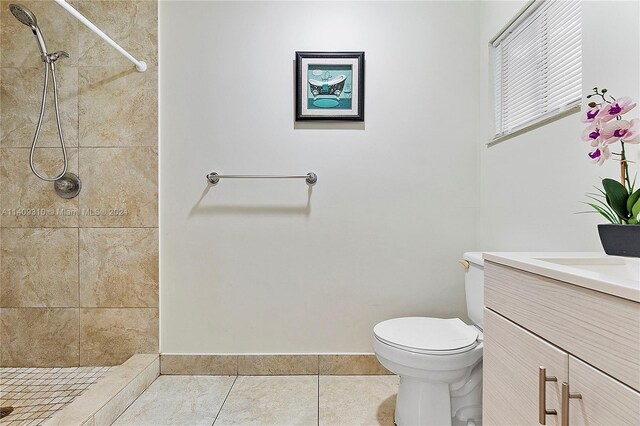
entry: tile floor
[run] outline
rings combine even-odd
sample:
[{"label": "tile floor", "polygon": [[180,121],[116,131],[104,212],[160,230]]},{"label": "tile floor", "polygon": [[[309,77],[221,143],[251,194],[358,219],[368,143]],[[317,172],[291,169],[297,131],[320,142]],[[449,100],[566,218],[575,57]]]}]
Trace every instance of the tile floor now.
[{"label": "tile floor", "polygon": [[260,425],[392,425],[399,378],[395,376],[193,376],[168,376],[161,376],[126,410],[114,425]]},{"label": "tile floor", "polygon": [[1,425],[39,425],[72,401],[101,378],[105,376],[112,367],[73,367],[71,368],[0,368],[0,407],[12,407],[13,411],[7,416],[0,420]]}]

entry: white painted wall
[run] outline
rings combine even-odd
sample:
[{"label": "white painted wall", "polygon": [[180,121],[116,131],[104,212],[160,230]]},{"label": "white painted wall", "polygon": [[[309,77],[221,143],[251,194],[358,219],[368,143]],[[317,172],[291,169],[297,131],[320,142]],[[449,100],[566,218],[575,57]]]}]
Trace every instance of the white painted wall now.
[{"label": "white painted wall", "polygon": [[[482,147],[481,247],[488,251],[602,251],[595,224],[604,222],[599,215],[577,215],[573,213],[589,209],[579,202],[585,201],[584,194],[600,183],[600,177],[619,178],[619,165],[613,161],[602,167],[592,165],[586,155],[589,149],[588,143],[579,140],[584,127],[578,113],[506,141],[490,148]],[[615,96],[628,95],[640,100],[640,35],[639,30],[640,10],[638,1],[607,1],[583,1],[583,93],[588,95],[594,86],[605,87]],[[492,118],[492,88],[490,82],[488,41],[525,5],[527,1],[482,1],[480,7],[480,104],[483,112],[480,122],[481,146],[490,139]],[[638,158],[638,150],[630,147],[631,156]],[[638,117],[640,108],[636,108],[633,117]]]},{"label": "white painted wall", "polygon": [[[164,2],[160,2],[161,228],[161,351],[177,353],[284,353],[371,352],[371,328],[377,321],[404,315],[465,316],[462,270],[456,261],[464,251],[478,248],[479,187],[478,94],[478,4],[474,2],[281,2]],[[298,50],[362,50],[366,52],[366,123],[293,125],[294,52]],[[319,182],[310,192],[302,181],[224,181],[208,191],[204,175],[212,170],[228,173],[318,173]]]}]

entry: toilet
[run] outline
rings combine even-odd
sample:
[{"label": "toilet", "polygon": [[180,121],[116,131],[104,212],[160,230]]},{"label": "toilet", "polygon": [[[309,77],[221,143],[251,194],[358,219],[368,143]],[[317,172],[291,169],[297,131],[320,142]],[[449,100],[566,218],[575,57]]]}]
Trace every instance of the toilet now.
[{"label": "toilet", "polygon": [[465,285],[467,313],[474,325],[468,325],[458,318],[404,317],[384,321],[374,326],[374,352],[382,365],[401,378],[396,402],[395,421],[397,426],[418,425],[480,425],[482,410],[482,380],[484,275],[482,253],[478,252],[465,253],[461,262],[465,268]]}]

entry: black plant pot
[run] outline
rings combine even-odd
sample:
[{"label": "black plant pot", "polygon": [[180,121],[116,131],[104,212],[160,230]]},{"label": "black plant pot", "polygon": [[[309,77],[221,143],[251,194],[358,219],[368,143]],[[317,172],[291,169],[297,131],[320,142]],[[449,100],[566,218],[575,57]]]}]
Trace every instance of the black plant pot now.
[{"label": "black plant pot", "polygon": [[640,257],[640,225],[603,224],[599,224],[598,229],[602,245],[606,254],[611,255],[631,257]]}]

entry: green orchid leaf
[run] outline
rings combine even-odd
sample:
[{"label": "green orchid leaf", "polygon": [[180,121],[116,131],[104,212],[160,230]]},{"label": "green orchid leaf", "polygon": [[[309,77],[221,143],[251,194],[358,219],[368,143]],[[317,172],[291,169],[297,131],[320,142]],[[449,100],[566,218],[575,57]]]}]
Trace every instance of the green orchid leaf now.
[{"label": "green orchid leaf", "polygon": [[606,178],[602,180],[602,185],[606,193],[608,203],[621,220],[626,220],[629,216],[629,212],[627,209],[627,201],[629,194],[626,188],[619,182],[610,178]]},{"label": "green orchid leaf", "polygon": [[[622,222],[618,217],[618,216],[608,203],[606,198],[606,194],[599,188],[594,186],[595,189],[599,191],[599,193],[586,193],[585,196],[591,200],[595,202],[596,206],[592,203],[583,203],[592,207],[595,211],[590,211],[590,213],[599,213],[605,217],[609,222],[617,224]],[[596,209],[598,206],[601,210]]]},{"label": "green orchid leaf", "polygon": [[606,200],[602,197],[598,198],[597,195],[587,194],[586,193],[586,197],[600,204],[607,209],[611,211],[612,211],[610,206],[606,203]]},{"label": "green orchid leaf", "polygon": [[640,200],[640,189],[638,189],[638,190],[632,193],[629,197],[627,201],[627,211],[632,213],[632,209],[635,204]]},{"label": "green orchid leaf", "polygon": [[640,217],[640,200],[638,200],[633,206],[631,210],[632,216],[636,218]]},{"label": "green orchid leaf", "polygon": [[589,198],[596,202],[596,203],[600,205],[600,207],[608,213],[611,218],[608,219],[611,221],[615,221],[617,217],[617,215],[607,203],[602,200],[589,195],[587,195],[587,198]]},{"label": "green orchid leaf", "polygon": [[594,186],[594,187],[598,192],[604,196],[606,196],[606,194],[601,188]]},{"label": "green orchid leaf", "polygon": [[606,197],[606,194],[601,190],[599,189],[600,192],[598,193],[591,192],[586,194],[596,197],[599,197],[603,199],[607,198]]},{"label": "green orchid leaf", "polygon": [[610,222],[615,224],[620,222],[617,220],[607,212],[599,206],[595,204],[591,203],[585,203],[590,206],[604,217]]}]

